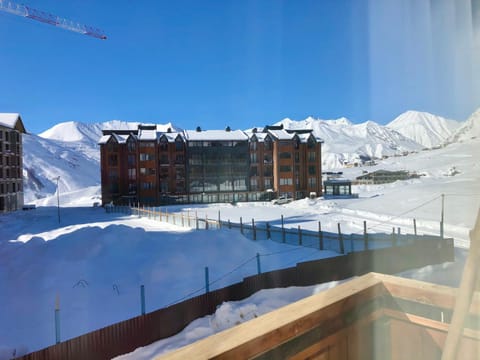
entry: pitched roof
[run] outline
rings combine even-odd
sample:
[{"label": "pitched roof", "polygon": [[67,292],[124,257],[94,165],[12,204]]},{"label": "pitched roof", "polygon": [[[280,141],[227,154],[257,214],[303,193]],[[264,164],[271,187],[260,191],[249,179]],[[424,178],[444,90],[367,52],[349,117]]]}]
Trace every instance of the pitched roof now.
[{"label": "pitched roof", "polygon": [[21,119],[20,114],[16,113],[0,113],[0,126],[3,126],[12,129],[18,128],[16,129],[22,132],[26,133],[23,123]]},{"label": "pitched roof", "polygon": [[272,135],[274,137],[279,140],[292,140],[295,135],[294,133],[292,134],[284,130],[268,130],[268,133]]},{"label": "pitched roof", "polygon": [[185,130],[185,136],[188,141],[247,141],[248,139],[247,134],[240,130],[224,131],[226,130],[204,130],[200,131],[192,130]]}]

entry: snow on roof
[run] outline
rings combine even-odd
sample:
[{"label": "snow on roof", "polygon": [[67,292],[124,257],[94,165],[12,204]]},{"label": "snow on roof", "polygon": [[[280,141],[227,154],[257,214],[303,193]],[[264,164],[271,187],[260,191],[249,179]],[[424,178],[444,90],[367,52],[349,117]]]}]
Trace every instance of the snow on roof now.
[{"label": "snow on roof", "polygon": [[268,130],[268,134],[269,133],[277,139],[280,140],[292,140],[295,135],[294,133],[292,134],[284,130]]},{"label": "snow on roof", "polygon": [[15,128],[16,123],[20,117],[21,116],[17,113],[0,113],[0,125],[11,129]]},{"label": "snow on roof", "polygon": [[175,142],[178,136],[180,136],[181,137],[183,141],[185,141],[185,137],[184,137],[183,133],[179,132],[159,132],[158,135],[158,139],[160,139],[164,136],[165,136],[168,142]]},{"label": "snow on roof", "polygon": [[247,141],[248,137],[247,134],[240,130],[234,130],[230,131],[222,130],[204,130],[200,131],[192,130],[185,130],[185,134],[186,138],[190,141]]},{"label": "snow on roof", "polygon": [[269,134],[261,132],[254,133],[252,132],[247,132],[247,134],[249,137],[250,140],[253,136],[255,136],[258,142],[264,142],[267,137]]},{"label": "snow on roof", "polygon": [[157,139],[157,135],[156,126],[155,129],[141,129],[141,127],[138,131],[138,140],[143,141],[152,141]]},{"label": "snow on roof", "polygon": [[111,135],[103,135],[98,142],[99,145],[106,144],[109,140],[111,137]]}]

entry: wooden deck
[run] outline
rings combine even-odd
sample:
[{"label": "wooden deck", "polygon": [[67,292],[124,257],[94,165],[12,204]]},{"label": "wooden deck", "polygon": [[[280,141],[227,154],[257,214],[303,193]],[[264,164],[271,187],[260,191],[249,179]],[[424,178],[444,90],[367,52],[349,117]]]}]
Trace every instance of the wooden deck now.
[{"label": "wooden deck", "polygon": [[[369,273],[321,293],[312,296],[162,356],[156,360],[191,359],[393,359],[440,359],[454,308],[457,289],[375,273]],[[477,291],[473,296],[460,343],[458,354],[461,359],[480,359],[480,295]]]}]

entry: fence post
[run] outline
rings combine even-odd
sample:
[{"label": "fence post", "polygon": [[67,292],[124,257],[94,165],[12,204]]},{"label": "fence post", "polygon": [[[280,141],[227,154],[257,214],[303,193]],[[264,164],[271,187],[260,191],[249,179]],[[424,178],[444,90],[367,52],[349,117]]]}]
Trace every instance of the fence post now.
[{"label": "fence post", "polygon": [[440,226],[440,236],[443,240],[444,236],[444,205],[445,195],[443,194],[441,195],[442,199],[441,217]]},{"label": "fence post", "polygon": [[343,236],[342,236],[340,223],[337,223],[338,231],[338,236],[340,248],[340,253],[344,254],[345,253],[344,248]]},{"label": "fence post", "polygon": [[206,267],[205,268],[205,285],[206,293],[210,292],[209,291],[209,270],[208,266]]},{"label": "fence post", "polygon": [[220,209],[218,212],[218,229],[221,229],[221,220]]},{"label": "fence post", "polygon": [[367,250],[368,250],[368,238],[367,227],[367,223],[364,219],[363,223],[364,225],[364,249]]},{"label": "fence post", "polygon": [[205,229],[207,230],[209,229],[208,216],[206,213],[205,218]]},{"label": "fence post", "polygon": [[195,211],[195,218],[196,226],[196,230],[199,230],[199,224],[197,211]]},{"label": "fence post", "polygon": [[414,217],[413,221],[414,231],[414,235],[417,236],[417,231],[416,220]]},{"label": "fence post", "polygon": [[284,217],[285,216],[281,215],[281,219],[282,235],[282,241],[284,244],[286,240],[285,236],[284,221]]},{"label": "fence post", "polygon": [[243,228],[242,217],[240,217],[240,231],[243,236]]},{"label": "fence post", "polygon": [[58,344],[61,342],[60,337],[60,303],[59,296],[57,293],[56,297],[55,306],[55,328],[56,344]]},{"label": "fence post", "polygon": [[145,315],[145,289],[144,285],[141,285],[140,289],[141,305],[141,315]]},{"label": "fence post", "polygon": [[229,218],[228,221],[228,229],[231,229],[231,223]]},{"label": "fence post", "polygon": [[304,245],[302,243],[302,236],[301,227],[302,226],[298,225],[298,236],[299,244],[300,246]]},{"label": "fence post", "polygon": [[190,218],[189,211],[188,209],[187,214],[188,227],[190,227]]},{"label": "fence post", "polygon": [[396,246],[396,240],[395,227],[392,227],[392,247]]},{"label": "fence post", "polygon": [[256,232],[255,221],[252,217],[252,224],[253,236],[253,240],[256,240]]},{"label": "fence post", "polygon": [[260,274],[261,274],[261,269],[260,254],[258,253],[256,254],[257,264],[257,273]]},{"label": "fence post", "polygon": [[270,226],[269,222],[267,222],[266,225],[266,235],[267,239],[271,239]]},{"label": "fence post", "polygon": [[181,219],[182,227],[185,227],[184,220],[184,215],[182,211],[181,215]]},{"label": "fence post", "polygon": [[318,224],[318,228],[319,244],[319,249],[322,250],[324,249],[323,234],[321,227],[321,223],[319,220]]}]

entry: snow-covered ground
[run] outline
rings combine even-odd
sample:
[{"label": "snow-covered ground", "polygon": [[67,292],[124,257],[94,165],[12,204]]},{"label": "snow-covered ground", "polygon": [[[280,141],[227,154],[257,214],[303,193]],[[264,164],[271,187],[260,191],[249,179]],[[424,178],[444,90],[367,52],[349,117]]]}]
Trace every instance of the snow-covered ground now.
[{"label": "snow-covered ground", "polygon": [[[203,291],[205,265],[210,271],[211,288],[222,287],[256,273],[255,254],[260,253],[263,271],[290,266],[300,261],[331,256],[335,253],[266,241],[250,241],[235,231],[196,231],[133,216],[107,213],[101,208],[91,206],[101,198],[99,185],[86,183],[83,188],[73,189],[59,183],[60,214],[57,210],[57,194],[36,200],[37,210],[0,215],[0,359],[6,359],[53,344],[55,340],[54,319],[55,298],[60,297],[61,336],[63,340],[139,314],[140,310],[140,285],[145,285],[147,312],[157,309]],[[417,220],[418,233],[438,234],[441,211],[441,194],[445,194],[445,235],[455,237],[457,261],[405,272],[403,276],[455,286],[458,282],[468,246],[468,231],[473,225],[480,203],[480,161],[478,154],[480,139],[465,135],[462,141],[437,149],[382,160],[374,167],[343,169],[344,177],[353,178],[364,171],[404,169],[421,173],[421,178],[382,185],[362,185],[353,189],[361,195],[358,199],[330,200],[301,200],[281,206],[264,203],[219,204],[169,207],[169,211],[197,211],[199,217],[217,218],[219,210],[222,219],[268,221],[276,225],[284,215],[285,226],[316,230],[321,220],[323,230],[335,232],[339,222],[344,233],[363,232],[363,221],[367,220],[369,232],[390,232],[393,227],[402,227],[402,233],[413,232],[413,217]],[[215,314],[191,324],[183,333],[132,354],[132,358],[146,358],[184,344],[333,285],[326,284],[305,288],[279,289],[263,291],[246,300],[222,305]]]}]

